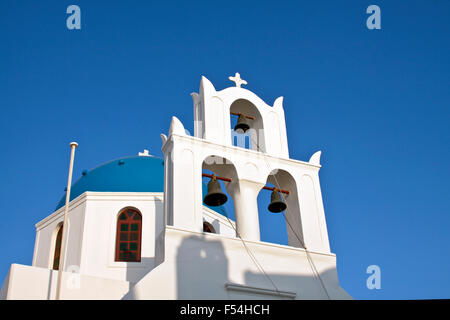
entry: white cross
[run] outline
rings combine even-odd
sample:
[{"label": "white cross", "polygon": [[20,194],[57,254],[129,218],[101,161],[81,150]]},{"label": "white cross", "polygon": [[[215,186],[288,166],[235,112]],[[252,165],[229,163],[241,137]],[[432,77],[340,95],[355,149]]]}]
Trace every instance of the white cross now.
[{"label": "white cross", "polygon": [[235,82],[236,86],[237,87],[241,87],[242,83],[243,85],[247,85],[247,82],[245,80],[241,79],[240,74],[238,73],[236,73],[234,77],[230,76],[229,79],[230,80],[234,82]]}]

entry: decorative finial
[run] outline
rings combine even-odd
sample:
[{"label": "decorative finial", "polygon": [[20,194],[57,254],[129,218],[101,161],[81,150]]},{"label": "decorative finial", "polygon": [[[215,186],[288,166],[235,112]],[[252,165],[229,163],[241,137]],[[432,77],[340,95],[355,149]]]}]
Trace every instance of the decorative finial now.
[{"label": "decorative finial", "polygon": [[237,87],[241,87],[241,85],[247,85],[247,82],[245,80],[241,79],[240,74],[236,72],[234,77],[231,76],[230,75],[229,80],[235,82],[236,86]]},{"label": "decorative finial", "polygon": [[139,151],[138,156],[151,156],[149,154],[149,150],[144,149],[144,152],[140,152]]}]

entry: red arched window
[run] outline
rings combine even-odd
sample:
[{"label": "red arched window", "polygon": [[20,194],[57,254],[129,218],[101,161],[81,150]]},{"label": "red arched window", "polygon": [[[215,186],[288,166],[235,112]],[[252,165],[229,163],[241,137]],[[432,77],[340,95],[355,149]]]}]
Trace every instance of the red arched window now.
[{"label": "red arched window", "polygon": [[115,261],[136,262],[141,262],[141,242],[142,220],[141,214],[135,209],[128,208],[125,209],[119,214],[117,222],[116,245]]}]

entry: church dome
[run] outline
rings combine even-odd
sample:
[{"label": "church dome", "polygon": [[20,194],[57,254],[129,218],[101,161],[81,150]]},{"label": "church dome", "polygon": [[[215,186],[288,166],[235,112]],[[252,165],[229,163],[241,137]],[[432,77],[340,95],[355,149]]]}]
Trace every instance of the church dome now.
[{"label": "church dome", "polygon": [[[86,170],[82,172],[82,176],[72,185],[70,200],[74,199],[86,191],[101,192],[163,192],[164,188],[164,160],[160,158],[151,156],[134,156],[117,159],[107,162],[89,171]],[[56,210],[65,205],[65,194],[60,200],[56,208]]]},{"label": "church dome", "polygon": [[[107,162],[89,171],[84,170],[81,177],[72,185],[71,190],[70,201],[87,191],[98,192],[164,192],[164,159],[152,156],[132,156],[118,159]],[[209,207],[213,210],[225,216],[226,214],[225,208],[221,207]],[[65,205],[66,198],[63,194],[55,210],[57,210]],[[207,191],[206,185],[203,185],[203,194],[205,195]]]}]

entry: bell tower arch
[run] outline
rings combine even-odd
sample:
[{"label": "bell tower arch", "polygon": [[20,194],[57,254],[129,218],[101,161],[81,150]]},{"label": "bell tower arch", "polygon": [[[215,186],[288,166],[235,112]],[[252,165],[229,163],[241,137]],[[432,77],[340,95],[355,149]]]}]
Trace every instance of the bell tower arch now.
[{"label": "bell tower arch", "polygon": [[[237,234],[243,239],[260,242],[258,199],[259,192],[269,183],[280,189],[287,189],[288,193],[282,200],[287,206],[284,213],[289,221],[288,237],[290,246],[306,248],[321,252],[330,252],[318,173],[320,169],[320,152],[314,154],[308,162],[289,159],[284,110],[282,97],[278,98],[271,107],[254,93],[240,86],[247,84],[237,73],[231,80],[235,82],[236,86],[217,91],[209,80],[202,76],[199,93],[192,93],[194,105],[194,136],[189,136],[180,121],[176,117],[172,118],[168,136],[161,135],[163,143],[162,149],[165,160],[165,188],[164,197],[165,215],[167,224],[175,227],[198,232],[203,232],[202,170],[206,169],[227,178],[226,191],[233,201],[235,212]],[[230,117],[235,114],[250,117],[248,122],[251,145],[250,149],[234,146],[231,133],[234,128]],[[267,203],[271,200],[268,196]]]},{"label": "bell tower arch", "polygon": [[194,132],[196,137],[211,141],[220,144],[231,146],[233,145],[232,137],[235,136],[233,129],[230,125],[231,121],[231,113],[243,114],[255,118],[249,121],[251,125],[251,149],[278,157],[289,158],[285,119],[283,104],[283,97],[277,98],[272,106],[268,105],[254,93],[240,86],[245,83],[239,76],[239,80],[232,80],[236,82],[236,87],[230,87],[220,91],[216,90],[211,82],[207,78],[202,77],[200,85],[200,92],[191,94],[193,98],[194,108]]},{"label": "bell tower arch", "polygon": [[245,147],[245,141],[242,139],[248,138],[249,149],[262,152],[266,152],[265,141],[266,141],[265,136],[263,120],[261,114],[254,104],[247,100],[243,99],[236,99],[230,106],[230,115],[234,115],[237,119],[238,124],[242,123],[248,126],[244,135],[243,130],[237,130],[233,123],[230,125],[231,131],[232,145],[236,145]]}]

